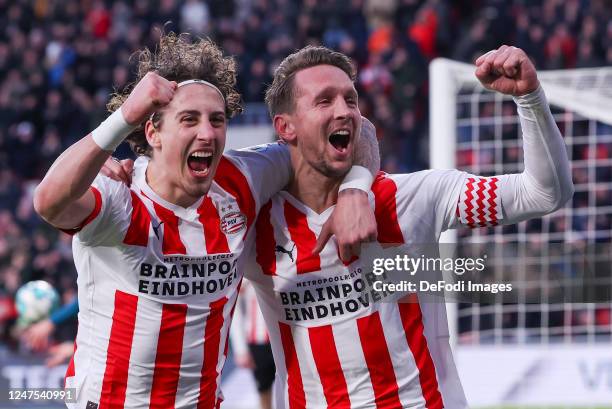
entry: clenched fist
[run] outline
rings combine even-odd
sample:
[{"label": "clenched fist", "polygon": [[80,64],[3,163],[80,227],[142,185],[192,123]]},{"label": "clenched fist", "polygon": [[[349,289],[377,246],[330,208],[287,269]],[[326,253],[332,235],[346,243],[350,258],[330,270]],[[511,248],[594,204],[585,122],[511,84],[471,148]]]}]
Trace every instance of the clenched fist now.
[{"label": "clenched fist", "polygon": [[485,88],[506,94],[516,96],[524,95],[535,91],[539,86],[539,82],[534,65],[523,50],[515,47],[503,45],[496,50],[492,50],[478,58],[475,63],[477,67],[475,73],[476,76]]},{"label": "clenched fist", "polygon": [[138,125],[148,119],[152,113],[169,104],[173,97],[177,89],[177,83],[174,81],[169,81],[154,72],[148,72],[137,84],[121,107],[122,113],[126,121],[131,125]]}]

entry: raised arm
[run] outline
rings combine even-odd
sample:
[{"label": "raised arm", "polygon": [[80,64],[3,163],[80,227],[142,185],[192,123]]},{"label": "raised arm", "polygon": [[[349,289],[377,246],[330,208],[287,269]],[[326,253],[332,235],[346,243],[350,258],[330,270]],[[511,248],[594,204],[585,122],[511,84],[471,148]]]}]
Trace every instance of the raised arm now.
[{"label": "raised arm", "polygon": [[524,161],[524,171],[519,174],[507,175],[500,178],[500,190],[504,223],[513,223],[552,212],[563,206],[573,195],[573,186],[570,167],[564,142],[553,118],[544,93],[539,83],[535,68],[527,56],[522,50],[515,47],[502,46],[497,50],[492,51],[479,58],[476,62],[476,75],[486,88],[512,95],[517,106],[523,137]]},{"label": "raised arm", "polygon": [[94,195],[89,188],[103,165],[113,151],[136,126],[148,118],[151,113],[170,102],[176,89],[176,83],[168,81],[154,73],[149,73],[138,83],[124,104],[91,133],[87,135],[63,152],[54,163],[36,189],[34,196],[34,208],[49,223],[59,228],[69,229],[76,227],[91,214],[95,205]]},{"label": "raised arm", "polygon": [[95,198],[89,187],[109,154],[100,148],[93,140],[90,133],[62,153],[49,170],[41,183],[37,186],[34,196],[34,207],[40,216],[55,227],[66,229],[75,228],[95,209]]}]

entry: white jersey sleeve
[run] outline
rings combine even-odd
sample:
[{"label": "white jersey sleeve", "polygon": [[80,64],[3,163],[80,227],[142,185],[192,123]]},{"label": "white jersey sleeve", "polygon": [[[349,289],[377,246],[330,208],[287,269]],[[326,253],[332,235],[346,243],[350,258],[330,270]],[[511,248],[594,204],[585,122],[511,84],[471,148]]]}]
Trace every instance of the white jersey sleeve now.
[{"label": "white jersey sleeve", "polygon": [[124,183],[116,181],[102,175],[98,175],[90,188],[94,195],[95,199],[95,208],[86,220],[74,231],[68,233],[76,233],[76,237],[85,245],[92,246],[100,246],[98,245],[111,246],[120,243],[123,239],[128,225],[131,212],[131,196],[130,189]]},{"label": "white jersey sleeve", "polygon": [[520,174],[506,175],[502,181],[501,191],[504,214],[507,220],[513,223],[552,212],[560,208],[572,197],[574,190],[569,162],[564,142],[550,110],[543,90],[540,88],[532,93],[524,96],[513,98],[518,107],[518,112],[523,133],[524,155],[524,171]]},{"label": "white jersey sleeve", "polygon": [[[289,182],[293,172],[288,147],[280,142],[274,142],[238,150],[231,150],[225,153],[225,156],[236,166],[246,178],[254,196],[258,208],[268,201],[273,195],[283,189]],[[217,172],[223,172],[223,169],[218,169]]]},{"label": "white jersey sleeve", "polygon": [[523,134],[525,166],[523,173],[488,177],[477,176],[455,170],[437,170],[426,172],[420,172],[424,189],[424,197],[436,210],[442,231],[456,227],[460,224],[472,227],[492,226],[500,224],[510,224],[551,213],[565,204],[573,194],[573,188],[570,167],[562,137],[555,123],[542,90],[538,89],[534,93],[514,99],[517,104]]},{"label": "white jersey sleeve", "polygon": [[[421,233],[427,230],[428,234],[417,236],[422,240],[426,237],[432,240],[441,232],[462,223],[467,224],[473,220],[465,216],[469,213],[464,210],[466,198],[480,197],[472,190],[483,185],[488,187],[492,185],[496,191],[495,181],[478,178],[465,172],[454,170],[427,170],[408,174],[379,174],[372,188],[376,201],[376,208],[387,210],[396,206],[389,221],[394,223],[398,219],[401,226],[413,226],[409,228],[414,230],[416,222]],[[489,192],[487,197],[483,196],[481,209],[490,208],[487,212],[482,213],[487,217],[482,222],[497,223],[502,217],[500,209],[500,198]],[[387,238],[382,242],[398,242],[399,232],[386,234]],[[485,193],[489,188],[482,188]]]}]

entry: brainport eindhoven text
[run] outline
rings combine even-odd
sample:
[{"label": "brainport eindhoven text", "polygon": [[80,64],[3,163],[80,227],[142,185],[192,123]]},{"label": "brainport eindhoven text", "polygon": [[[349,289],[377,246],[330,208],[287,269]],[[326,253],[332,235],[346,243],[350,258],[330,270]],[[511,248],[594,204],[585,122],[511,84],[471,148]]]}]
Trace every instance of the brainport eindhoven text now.
[{"label": "brainport eindhoven text", "polygon": [[418,291],[423,292],[486,292],[495,294],[499,292],[512,292],[512,283],[477,283],[470,280],[462,280],[452,283],[441,280],[434,282],[422,280],[417,283],[410,281],[402,281],[389,283],[381,281],[376,281],[371,285],[375,291],[388,292],[414,292]]},{"label": "brainport eindhoven text", "polygon": [[158,263],[148,263],[144,262],[140,264],[139,273],[138,292],[158,296],[177,296],[209,294],[221,292],[239,281],[236,269],[237,260],[231,255],[218,255],[195,258],[183,257],[165,257],[164,264]]}]

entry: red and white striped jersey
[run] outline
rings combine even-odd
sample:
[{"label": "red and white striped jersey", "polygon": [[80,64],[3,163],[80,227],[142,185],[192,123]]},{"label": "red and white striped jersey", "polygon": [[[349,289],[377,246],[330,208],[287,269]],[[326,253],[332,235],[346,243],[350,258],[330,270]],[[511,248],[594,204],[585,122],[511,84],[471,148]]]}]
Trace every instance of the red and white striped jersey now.
[{"label": "red and white striped jersey", "polygon": [[[310,254],[318,235],[333,208],[317,214],[288,193],[280,192],[264,205],[256,222],[256,247],[245,273],[255,288],[269,331],[277,368],[276,391],[276,409],[321,408],[392,408],[463,409],[467,405],[448,342],[449,333],[444,302],[423,302],[422,294],[411,296],[418,298],[378,302],[380,298],[366,283],[372,269],[372,259],[356,258],[346,265],[339,259],[333,236],[319,256]],[[462,222],[473,226],[499,223],[502,214],[496,178],[477,178],[458,171],[431,170],[404,175],[379,174],[372,187],[370,202],[375,209],[379,243],[437,243],[441,232]]]},{"label": "red and white striped jersey", "polygon": [[272,144],[255,150],[234,152],[222,158],[209,193],[193,205],[185,208],[166,202],[147,185],[144,175],[149,162],[142,158],[137,161],[131,188],[102,176],[97,177],[92,187],[96,200],[96,208],[73,239],[73,252],[78,272],[79,322],[75,354],[67,373],[66,386],[77,388],[77,403],[68,405],[75,408],[218,408],[222,400],[219,386],[221,373],[227,354],[228,330],[242,276],[244,260],[243,253],[253,240],[252,227],[261,204],[288,182],[290,167],[288,151]]}]

